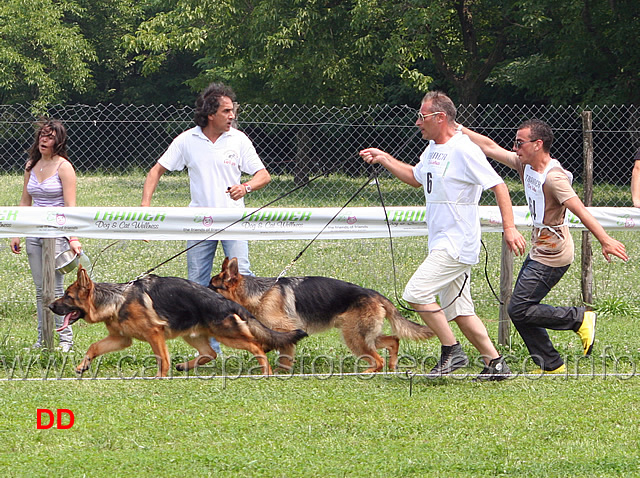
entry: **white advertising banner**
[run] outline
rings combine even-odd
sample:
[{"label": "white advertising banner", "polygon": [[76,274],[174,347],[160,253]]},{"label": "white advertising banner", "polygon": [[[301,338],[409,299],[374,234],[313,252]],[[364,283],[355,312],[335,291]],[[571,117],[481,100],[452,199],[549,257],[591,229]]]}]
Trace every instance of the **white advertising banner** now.
[{"label": "white advertising banner", "polygon": [[[343,239],[389,237],[389,226],[394,237],[427,235],[424,207],[387,207],[388,227],[382,207],[312,208],[233,208],[215,209],[211,208],[133,207],[95,207],[53,208],[0,206],[0,237],[27,236],[45,237],[76,236],[87,238],[170,240],[186,239],[199,240],[208,238],[219,239],[273,240],[294,239],[310,239],[321,233],[322,239]],[[588,208],[606,230],[636,230],[640,228],[640,208]],[[482,230],[486,232],[498,232],[502,230],[501,217],[497,206],[480,206]],[[516,206],[514,210],[516,226],[523,229],[532,226],[527,206]],[[584,228],[576,216],[570,215],[570,225],[576,228]]]}]

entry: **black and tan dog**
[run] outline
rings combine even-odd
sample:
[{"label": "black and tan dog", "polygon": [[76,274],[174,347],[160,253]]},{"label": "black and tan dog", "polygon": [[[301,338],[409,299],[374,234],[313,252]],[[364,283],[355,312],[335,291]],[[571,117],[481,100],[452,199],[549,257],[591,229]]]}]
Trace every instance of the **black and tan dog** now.
[{"label": "black and tan dog", "polygon": [[188,362],[176,365],[176,369],[183,371],[208,362],[218,356],[208,343],[210,335],[229,347],[246,350],[255,355],[265,375],[273,373],[264,351],[290,346],[308,334],[301,330],[291,330],[286,333],[276,332],[264,326],[243,307],[200,285],[181,278],[149,275],[129,283],[94,283],[85,270],[79,265],[76,281],[66,289],[64,296],[48,305],[54,313],[65,316],[62,328],[82,318],[89,323],[104,322],[109,333],[107,337],[91,345],[82,361],[75,370],[79,373],[86,371],[95,357],[130,346],[133,338],[148,342],[158,361],[158,376],[166,377],[170,366],[170,356],[165,340],[180,337],[199,351],[200,355]]},{"label": "black and tan dog", "polygon": [[[389,355],[389,368],[395,370],[398,360],[399,338],[423,340],[433,337],[435,333],[428,327],[405,319],[388,299],[376,291],[336,279],[316,276],[279,278],[262,278],[239,274],[237,258],[223,260],[222,271],[211,279],[209,287],[246,308],[267,326],[275,330],[286,331],[301,329],[310,334],[323,331],[333,327],[340,329],[346,344],[356,356],[366,359],[371,367],[365,372],[377,372],[383,369],[384,362],[377,349],[387,348]],[[279,366],[290,370],[295,352],[295,343],[290,343],[278,348],[280,353]],[[394,335],[383,335],[382,330],[385,317],[389,320]]]}]

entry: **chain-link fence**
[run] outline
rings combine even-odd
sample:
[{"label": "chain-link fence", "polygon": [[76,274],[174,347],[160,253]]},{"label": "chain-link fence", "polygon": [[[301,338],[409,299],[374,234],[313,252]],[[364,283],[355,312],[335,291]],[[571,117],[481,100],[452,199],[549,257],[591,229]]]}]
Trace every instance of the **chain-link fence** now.
[{"label": "chain-link fence", "polygon": [[[368,168],[357,155],[360,149],[371,146],[378,147],[407,162],[416,162],[425,145],[415,126],[416,110],[406,106],[367,106],[333,107],[287,105],[241,105],[237,124],[253,141],[259,154],[272,175],[290,175],[299,183],[305,178],[319,173],[342,174],[351,177],[365,177]],[[526,119],[538,118],[552,125],[555,136],[552,154],[574,173],[576,189],[581,190],[583,163],[583,111],[591,111],[594,152],[594,206],[631,206],[629,184],[634,155],[640,146],[640,112],[636,106],[540,106],[481,105],[459,107],[458,121],[492,138],[502,146],[510,148],[518,125]],[[80,174],[102,173],[124,175],[135,169],[147,171],[164,151],[175,136],[193,125],[193,107],[111,105],[67,105],[51,107],[47,115],[63,120],[69,132],[69,152],[73,163]],[[35,118],[29,105],[0,105],[0,172],[19,174],[23,169],[28,148],[33,140]],[[525,204],[514,172],[494,163],[500,175],[515,180],[511,184],[514,204]],[[332,206],[332,195],[315,199]],[[404,187],[395,194],[416,194]],[[314,194],[322,194],[322,188],[313,188]],[[398,202],[407,203],[407,198],[397,197]],[[421,196],[415,195],[415,200],[419,205]],[[392,196],[388,204],[396,202]]]}]

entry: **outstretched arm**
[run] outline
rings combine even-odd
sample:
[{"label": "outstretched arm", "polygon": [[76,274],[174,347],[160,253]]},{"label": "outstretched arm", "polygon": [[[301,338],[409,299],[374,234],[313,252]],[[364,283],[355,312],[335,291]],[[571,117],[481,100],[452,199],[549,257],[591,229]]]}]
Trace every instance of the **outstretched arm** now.
[{"label": "outstretched arm", "polygon": [[414,187],[421,187],[421,185],[415,178],[413,171],[413,166],[396,159],[389,154],[376,148],[367,148],[359,152],[360,155],[365,162],[369,164],[380,164],[400,180]]},{"label": "outstretched arm", "polygon": [[601,243],[603,255],[608,262],[611,262],[610,253],[626,262],[629,258],[626,252],[625,247],[622,243],[609,236],[604,229],[587,209],[579,197],[575,196],[564,202],[565,206],[580,219],[582,223],[598,240]]},{"label": "outstretched arm", "polygon": [[518,169],[518,163],[519,161],[517,155],[513,152],[501,147],[491,139],[481,134],[462,126],[462,133],[466,134],[475,144],[479,146],[485,155],[505,165],[514,169]]}]

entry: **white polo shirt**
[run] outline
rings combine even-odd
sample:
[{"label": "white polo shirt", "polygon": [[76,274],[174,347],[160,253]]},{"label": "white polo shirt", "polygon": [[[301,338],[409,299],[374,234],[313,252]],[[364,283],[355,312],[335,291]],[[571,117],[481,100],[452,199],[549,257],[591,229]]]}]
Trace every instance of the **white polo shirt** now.
[{"label": "white polo shirt", "polygon": [[258,155],[250,139],[242,132],[233,128],[222,134],[213,144],[203,133],[201,127],[197,126],[183,132],[174,139],[167,150],[157,162],[170,171],[182,170],[186,167],[189,173],[191,198],[190,207],[244,207],[244,199],[233,201],[226,192],[228,187],[240,183],[242,173],[252,175],[265,167]]}]

